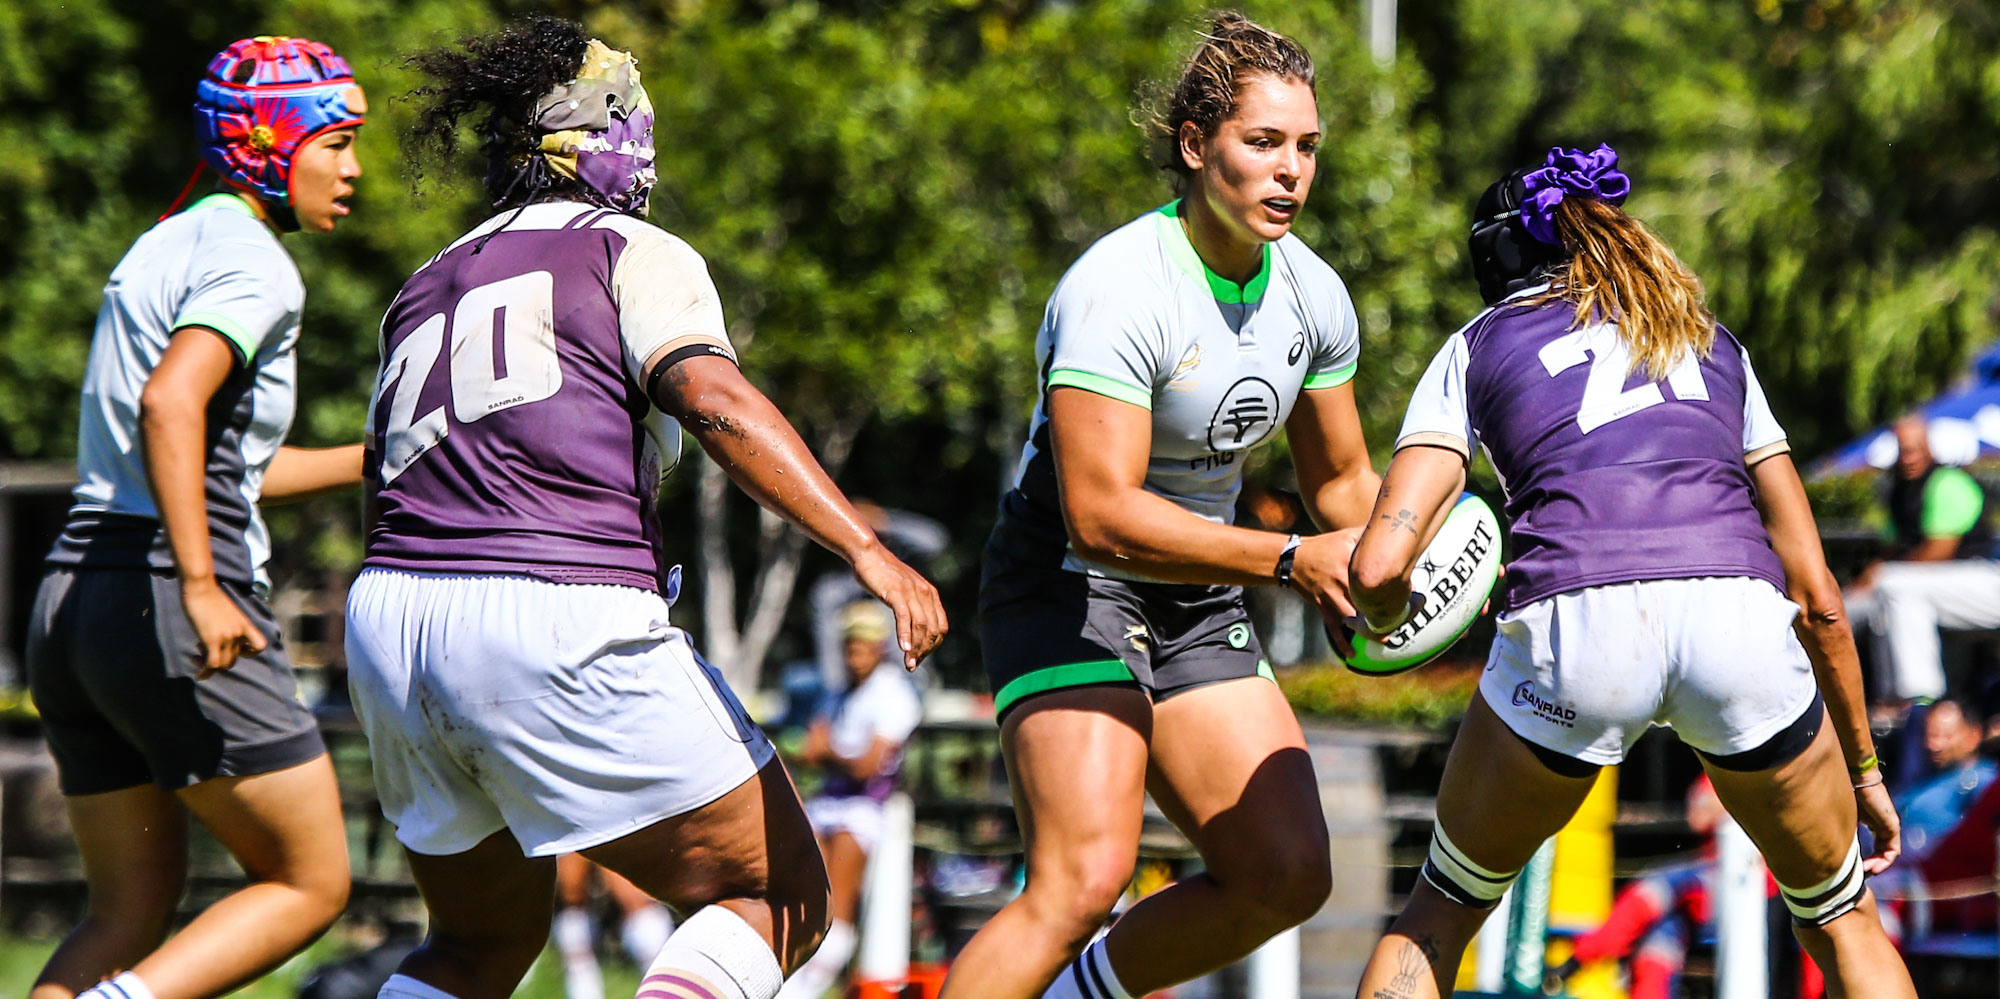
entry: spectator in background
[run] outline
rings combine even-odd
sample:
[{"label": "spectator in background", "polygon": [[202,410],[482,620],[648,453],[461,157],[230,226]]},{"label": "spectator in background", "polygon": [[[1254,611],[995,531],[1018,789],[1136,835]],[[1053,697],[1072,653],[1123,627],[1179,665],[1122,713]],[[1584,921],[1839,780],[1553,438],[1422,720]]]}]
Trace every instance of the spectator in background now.
[{"label": "spectator in background", "polygon": [[825,773],[821,791],[805,805],[827,865],[831,891],[829,912],[832,922],[818,951],[786,983],[778,999],[819,999],[844,971],[856,945],[855,925],[868,855],[874,851],[881,833],[884,805],[901,765],[901,749],[921,720],[921,703],[912,683],[898,671],[879,669],[893,624],[886,608],[872,600],[850,603],[839,616],[846,689],[834,698],[829,712],[811,723],[801,752],[802,762]]},{"label": "spectator in background", "polygon": [[1897,423],[1898,459],[1884,477],[1883,502],[1889,516],[1890,551],[1889,560],[1872,565],[1844,597],[1855,627],[1874,633],[1879,688],[1891,699],[1923,701],[1943,696],[1946,687],[1938,628],[1981,629],[2000,627],[2000,562],[1994,561],[1994,534],[1986,522],[1987,502],[1982,486],[1962,469],[1937,464],[1931,454],[1925,418],[1912,414]]},{"label": "spectator in background", "polygon": [[1899,797],[1897,807],[1903,818],[1904,850],[1910,858],[1921,861],[1956,826],[2000,770],[1993,762],[1978,756],[1984,731],[1979,717],[1964,700],[1950,698],[1933,703],[1925,718],[1925,745],[1934,774]]}]

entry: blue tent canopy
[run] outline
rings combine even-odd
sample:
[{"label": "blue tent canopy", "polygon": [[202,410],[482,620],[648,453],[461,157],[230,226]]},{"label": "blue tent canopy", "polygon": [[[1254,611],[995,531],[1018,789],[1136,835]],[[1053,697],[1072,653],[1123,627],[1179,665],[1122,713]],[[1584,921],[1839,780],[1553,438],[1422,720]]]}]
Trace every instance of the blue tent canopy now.
[{"label": "blue tent canopy", "polygon": [[[1941,464],[1964,465],[1983,460],[2000,459],[2000,345],[1995,345],[1974,360],[1972,377],[1916,409],[1928,420],[1930,444],[1934,458]],[[1811,475],[1820,477],[1886,468],[1895,462],[1897,448],[1892,428],[1884,425],[1841,447],[1812,465]]]}]

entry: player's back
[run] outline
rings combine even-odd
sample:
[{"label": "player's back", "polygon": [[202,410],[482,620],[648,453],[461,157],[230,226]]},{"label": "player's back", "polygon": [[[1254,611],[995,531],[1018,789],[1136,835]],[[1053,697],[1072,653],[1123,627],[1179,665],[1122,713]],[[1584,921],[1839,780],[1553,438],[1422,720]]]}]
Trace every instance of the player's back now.
[{"label": "player's back", "polygon": [[1739,344],[1718,325],[1714,347],[1705,358],[1690,352],[1658,383],[1633,368],[1631,355],[1611,322],[1574,326],[1574,305],[1559,299],[1536,306],[1501,305],[1462,331],[1466,353],[1465,396],[1471,424],[1504,484],[1517,559],[1509,564],[1511,606],[1585,586],[1647,579],[1745,575],[1766,578],[1782,589],[1785,579],[1755,506],[1745,454],[1783,441]]},{"label": "player's back", "polygon": [[561,581],[657,587],[661,565],[653,499],[659,476],[659,450],[644,427],[650,404],[635,381],[630,332],[621,321],[619,287],[622,261],[637,246],[674,238],[638,220],[575,202],[551,202],[501,214],[446,248],[410,278],[383,320],[383,365],[370,413],[379,516],[369,539],[368,564],[412,569],[520,573]]}]

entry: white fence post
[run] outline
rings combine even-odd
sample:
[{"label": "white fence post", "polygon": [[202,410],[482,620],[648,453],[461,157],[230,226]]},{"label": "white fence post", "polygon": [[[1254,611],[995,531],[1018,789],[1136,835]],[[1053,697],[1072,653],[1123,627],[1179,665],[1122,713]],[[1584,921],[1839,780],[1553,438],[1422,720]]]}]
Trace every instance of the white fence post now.
[{"label": "white fence post", "polygon": [[1716,921],[1717,926],[1715,999],[1763,999],[1769,995],[1767,943],[1768,939],[1766,878],[1760,854],[1739,825],[1733,819],[1724,817],[1717,830]]},{"label": "white fence post", "polygon": [[900,982],[908,978],[910,945],[914,854],[912,837],[914,820],[912,800],[905,794],[897,791],[884,802],[882,834],[876,850],[869,858],[864,885],[863,916],[856,973],[858,979],[869,981]]},{"label": "white fence post", "polygon": [[1248,957],[1247,999],[1300,999],[1301,935],[1299,927],[1293,927],[1270,939]]}]

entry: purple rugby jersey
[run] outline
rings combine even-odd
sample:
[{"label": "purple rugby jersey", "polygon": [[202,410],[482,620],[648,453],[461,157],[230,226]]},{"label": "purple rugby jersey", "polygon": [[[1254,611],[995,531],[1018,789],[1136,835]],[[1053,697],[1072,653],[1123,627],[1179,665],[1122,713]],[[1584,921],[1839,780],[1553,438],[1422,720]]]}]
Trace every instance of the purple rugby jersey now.
[{"label": "purple rugby jersey", "polygon": [[1595,585],[1652,579],[1733,576],[1759,577],[1784,590],[1785,576],[1756,509],[1748,464],[1788,449],[1741,345],[1720,325],[1709,358],[1688,357],[1659,384],[1630,371],[1630,355],[1609,323],[1571,329],[1575,307],[1561,299],[1532,307],[1511,300],[1479,315],[1446,343],[1414,393],[1397,447],[1432,443],[1470,454],[1469,442],[1481,444],[1502,481],[1516,558],[1508,564],[1508,607],[1519,607],[1542,598]]},{"label": "purple rugby jersey", "polygon": [[666,349],[696,348],[733,359],[712,282],[698,253],[666,232],[629,216],[573,202],[551,202],[497,215],[447,248],[409,278],[382,322],[382,365],[369,415],[369,482],[376,488],[379,517],[369,535],[366,565],[414,570],[524,574],[558,582],[618,584],[659,590],[664,570],[662,534],[654,508],[663,451],[646,427],[652,408],[639,383],[644,363]]}]

